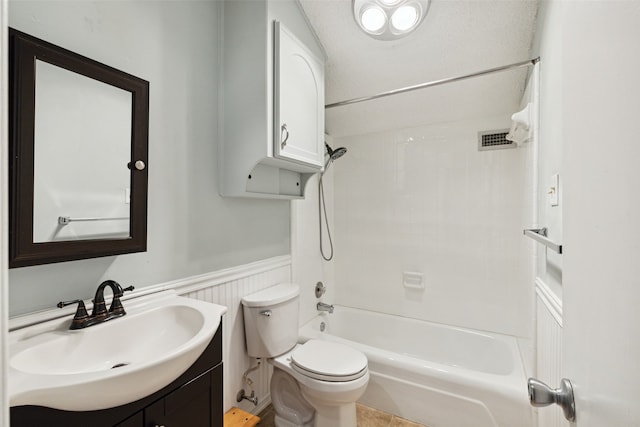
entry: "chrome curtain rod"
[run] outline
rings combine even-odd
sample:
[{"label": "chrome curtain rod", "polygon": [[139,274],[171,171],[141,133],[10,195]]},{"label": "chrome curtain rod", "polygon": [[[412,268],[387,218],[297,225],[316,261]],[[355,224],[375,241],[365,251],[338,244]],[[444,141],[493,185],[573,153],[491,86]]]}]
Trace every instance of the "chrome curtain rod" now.
[{"label": "chrome curtain rod", "polygon": [[481,71],[465,75],[448,78],[424,83],[398,89],[380,93],[372,96],[368,96],[350,99],[325,105],[325,109],[343,106],[377,99],[403,93],[449,83],[498,72],[535,65],[541,59],[538,57],[533,59]]}]

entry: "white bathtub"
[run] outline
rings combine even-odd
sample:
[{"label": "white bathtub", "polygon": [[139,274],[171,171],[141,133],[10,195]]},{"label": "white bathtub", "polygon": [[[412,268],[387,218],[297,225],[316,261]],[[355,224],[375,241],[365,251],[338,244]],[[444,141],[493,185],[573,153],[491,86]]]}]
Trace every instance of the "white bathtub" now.
[{"label": "white bathtub", "polygon": [[[322,313],[303,326],[300,331],[301,341],[317,338],[345,343],[365,353],[368,359],[371,377],[366,393],[358,402],[431,427],[533,427],[533,412],[528,402],[526,379],[516,339],[509,336],[474,331],[345,307],[337,306],[333,314]],[[320,331],[321,322],[326,324],[325,332]]]}]

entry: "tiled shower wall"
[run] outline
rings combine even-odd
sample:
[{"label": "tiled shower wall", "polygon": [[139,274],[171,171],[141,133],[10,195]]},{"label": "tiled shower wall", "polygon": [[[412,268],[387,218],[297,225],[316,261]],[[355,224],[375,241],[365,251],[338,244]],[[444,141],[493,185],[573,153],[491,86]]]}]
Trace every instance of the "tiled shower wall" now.
[{"label": "tiled shower wall", "polygon": [[[533,149],[529,142],[517,148],[489,151],[477,151],[477,132],[504,129],[510,126],[510,114],[498,117],[435,125],[336,139],[335,146],[347,146],[348,153],[334,165],[335,265],[336,300],[339,304],[420,319],[531,338],[533,257],[534,248],[521,231],[533,222]],[[405,279],[404,273],[419,273]]]}]

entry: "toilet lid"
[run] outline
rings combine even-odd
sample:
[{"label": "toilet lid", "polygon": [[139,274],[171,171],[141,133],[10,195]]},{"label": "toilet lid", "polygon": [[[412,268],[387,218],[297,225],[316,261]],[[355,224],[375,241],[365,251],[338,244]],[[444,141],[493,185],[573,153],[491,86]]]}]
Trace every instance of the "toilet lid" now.
[{"label": "toilet lid", "polygon": [[296,348],[291,355],[292,366],[297,371],[312,378],[330,381],[348,381],[356,379],[364,375],[367,369],[367,358],[363,353],[345,345],[333,342],[321,340],[309,340],[304,344]]}]

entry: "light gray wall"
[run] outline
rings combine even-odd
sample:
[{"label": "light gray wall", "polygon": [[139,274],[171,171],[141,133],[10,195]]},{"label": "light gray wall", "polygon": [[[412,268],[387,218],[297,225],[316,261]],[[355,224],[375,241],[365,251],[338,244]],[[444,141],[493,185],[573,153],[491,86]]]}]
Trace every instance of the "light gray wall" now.
[{"label": "light gray wall", "polygon": [[9,303],[12,316],[52,307],[61,300],[91,297],[100,281],[108,278],[141,287],[289,253],[289,201],[227,199],[219,197],[217,172],[219,57],[221,3],[216,1],[20,1],[9,3],[9,23],[12,27],[147,80],[150,84],[149,182],[148,249],[143,253],[14,269],[9,272]]}]

